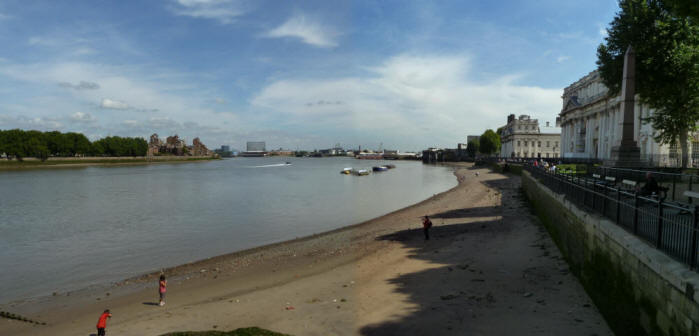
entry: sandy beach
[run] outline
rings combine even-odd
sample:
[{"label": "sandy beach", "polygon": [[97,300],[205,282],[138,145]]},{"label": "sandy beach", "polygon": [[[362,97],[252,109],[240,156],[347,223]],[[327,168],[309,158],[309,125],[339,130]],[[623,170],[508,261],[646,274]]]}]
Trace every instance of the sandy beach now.
[{"label": "sandy beach", "polygon": [[[99,286],[69,293],[56,293],[51,297],[0,305],[1,309],[47,324],[41,325],[0,318],[0,335],[92,335],[101,310],[110,308],[114,317],[108,322],[107,335],[159,335],[167,332],[189,330],[225,330],[253,326],[296,335],[613,335],[579,283],[569,271],[557,248],[529,209],[519,190],[519,177],[499,174],[465,165],[453,167],[459,186],[412,206],[363,223],[322,234],[217,257],[165,270],[169,285],[165,307],[157,306],[157,273],[126,280],[110,286]],[[434,224],[429,242],[424,240],[419,216],[430,215]]]}]

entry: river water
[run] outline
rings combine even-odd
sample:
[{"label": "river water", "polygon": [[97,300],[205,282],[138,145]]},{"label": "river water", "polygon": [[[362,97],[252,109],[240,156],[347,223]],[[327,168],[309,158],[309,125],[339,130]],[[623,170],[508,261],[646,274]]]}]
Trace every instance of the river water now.
[{"label": "river water", "polygon": [[[431,166],[411,161],[395,161],[396,169],[361,177],[338,174],[345,167],[369,167],[380,162],[347,158],[237,158],[197,163],[110,167],[67,168],[0,172],[0,303],[103,284],[164,268],[253,247],[318,233],[364,221],[418,202],[457,185],[449,168]],[[292,165],[278,165],[288,160]]]}]

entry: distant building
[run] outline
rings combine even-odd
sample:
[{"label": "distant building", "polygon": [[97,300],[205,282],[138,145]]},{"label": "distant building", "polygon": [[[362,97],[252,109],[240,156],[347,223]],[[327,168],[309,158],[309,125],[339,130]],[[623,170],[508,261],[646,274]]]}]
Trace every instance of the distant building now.
[{"label": "distant building", "polygon": [[500,156],[507,158],[558,158],[560,155],[560,146],[561,138],[560,129],[551,126],[547,123],[542,133],[537,119],[532,119],[527,115],[521,115],[516,119],[514,114],[510,114],[507,119],[507,123],[502,129]]},{"label": "distant building", "polygon": [[230,152],[230,146],[226,145],[222,145],[220,149],[223,152]]},{"label": "distant building", "polygon": [[247,157],[260,157],[267,156],[268,154],[266,150],[266,143],[262,141],[260,142],[247,142],[246,146],[247,150],[244,152],[240,154],[240,156]]},{"label": "distant building", "polygon": [[480,136],[476,135],[470,135],[468,136],[467,137],[467,143],[473,141],[479,144]]}]

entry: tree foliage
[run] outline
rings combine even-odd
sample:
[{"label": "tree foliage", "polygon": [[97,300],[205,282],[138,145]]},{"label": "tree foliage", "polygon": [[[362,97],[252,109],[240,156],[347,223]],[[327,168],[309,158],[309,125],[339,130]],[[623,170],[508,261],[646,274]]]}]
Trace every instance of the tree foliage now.
[{"label": "tree foliage", "polygon": [[12,130],[0,130],[0,153],[6,153],[9,159],[13,157],[20,161],[26,157],[34,157],[45,160],[51,157],[98,156],[145,156],[148,149],[148,143],[142,138],[107,137],[91,143],[83,134],[74,132],[62,133],[57,131],[43,132],[33,130],[27,131],[14,129]]},{"label": "tree foliage", "polygon": [[499,135],[495,133],[492,129],[488,129],[480,136],[479,141],[479,151],[484,154],[490,155],[499,151],[501,143]]},{"label": "tree foliage", "polygon": [[643,122],[651,122],[656,131],[655,140],[663,144],[674,144],[679,141],[682,149],[683,166],[686,166],[688,154],[687,142],[688,132],[694,131],[699,120],[699,27],[696,20],[687,16],[679,16],[679,11],[667,7],[668,1],[654,0],[620,0],[620,10],[611,23],[604,43],[598,47],[598,65],[601,77],[612,95],[619,94],[621,87],[625,52],[630,44],[636,52],[636,89],[642,103],[656,110],[651,116],[645,118]]},{"label": "tree foliage", "polygon": [[475,157],[479,150],[479,142],[475,141],[476,140],[472,140],[468,142],[466,149],[469,156],[473,158]]}]

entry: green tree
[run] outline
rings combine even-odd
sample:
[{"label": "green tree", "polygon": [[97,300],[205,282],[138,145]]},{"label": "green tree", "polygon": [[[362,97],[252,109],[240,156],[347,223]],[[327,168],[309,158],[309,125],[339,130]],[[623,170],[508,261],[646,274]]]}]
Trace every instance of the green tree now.
[{"label": "green tree", "polygon": [[468,142],[467,147],[466,149],[469,156],[473,158],[475,158],[475,157],[479,150],[479,142],[475,141],[476,140],[472,140]]},{"label": "green tree", "polygon": [[661,2],[665,8],[671,11],[674,15],[681,16],[687,16],[692,17],[695,19],[699,19],[699,3],[695,0],[662,0]]},{"label": "green tree", "polygon": [[492,129],[488,129],[480,136],[479,141],[479,150],[481,153],[489,155],[498,152],[500,149],[500,136],[493,131]]},{"label": "green tree", "polygon": [[660,0],[620,0],[620,10],[611,23],[604,43],[598,47],[598,66],[602,79],[612,95],[620,93],[622,80],[624,56],[628,46],[633,46],[636,53],[636,89],[642,103],[654,109],[654,113],[642,121],[651,123],[656,131],[655,140],[662,144],[675,144],[679,142],[682,152],[682,166],[686,167],[688,159],[688,133],[695,130],[699,117],[699,27],[693,18],[685,16],[678,16],[678,11],[671,10]]}]

